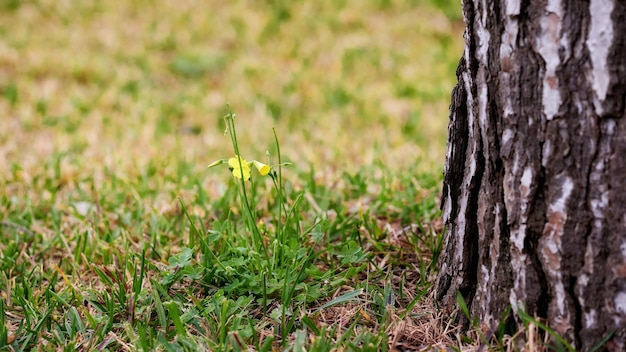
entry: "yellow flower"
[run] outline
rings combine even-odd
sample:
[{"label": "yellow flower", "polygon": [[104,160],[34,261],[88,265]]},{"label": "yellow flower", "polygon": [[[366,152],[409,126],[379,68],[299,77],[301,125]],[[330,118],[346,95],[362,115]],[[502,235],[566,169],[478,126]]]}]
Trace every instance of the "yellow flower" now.
[{"label": "yellow flower", "polygon": [[249,163],[246,162],[246,160],[238,156],[229,159],[228,162],[229,168],[232,172],[234,177],[241,179],[243,175],[244,180],[250,180],[250,170]]},{"label": "yellow flower", "polygon": [[245,180],[250,180],[251,174],[251,164],[255,166],[261,176],[267,176],[271,172],[272,168],[271,166],[255,160],[249,162],[242,158],[236,155],[236,156],[229,159],[220,159],[208,165],[208,169],[226,163],[229,165],[229,169],[232,173],[234,177],[241,179],[242,178]]},{"label": "yellow flower", "polygon": [[259,172],[261,176],[265,176],[268,175],[271,170],[271,167],[268,165],[260,162],[256,160],[253,160],[252,162]]}]

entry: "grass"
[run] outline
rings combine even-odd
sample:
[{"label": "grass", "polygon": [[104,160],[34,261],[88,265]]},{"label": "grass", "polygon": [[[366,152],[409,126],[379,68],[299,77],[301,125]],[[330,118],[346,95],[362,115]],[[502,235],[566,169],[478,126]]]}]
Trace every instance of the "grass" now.
[{"label": "grass", "polygon": [[[0,11],[0,350],[75,350],[354,351],[439,348],[471,349],[472,342],[462,342],[431,300],[430,290],[441,241],[442,227],[438,204],[450,93],[461,48],[462,23],[456,1],[365,0],[361,1],[247,1],[107,2],[30,0],[2,2]],[[206,169],[211,162],[236,155],[272,164],[273,172],[264,178],[252,168],[251,182],[236,178],[226,168]],[[228,105],[238,114],[233,123]]]}]

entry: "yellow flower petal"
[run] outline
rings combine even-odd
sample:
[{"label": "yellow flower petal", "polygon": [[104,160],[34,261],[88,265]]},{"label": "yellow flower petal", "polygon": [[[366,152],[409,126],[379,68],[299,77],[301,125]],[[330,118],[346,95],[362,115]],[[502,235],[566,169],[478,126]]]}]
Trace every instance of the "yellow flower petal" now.
[{"label": "yellow flower petal", "polygon": [[247,164],[246,160],[238,156],[234,156],[236,157],[229,158],[228,161],[228,165],[232,168],[238,168],[240,167],[239,163],[241,163],[241,167],[242,166],[248,165]]},{"label": "yellow flower petal", "polygon": [[[233,169],[232,174],[233,172],[233,176],[239,179],[243,178],[242,177],[241,170],[239,169]],[[248,169],[243,169],[243,176],[244,180],[249,180],[250,178],[250,170]]]},{"label": "yellow flower petal", "polygon": [[271,167],[268,165],[255,160],[252,161],[252,162],[262,176],[266,176],[271,171]]},{"label": "yellow flower petal", "polygon": [[[241,179],[242,175],[245,180],[250,180],[250,169],[249,165],[246,160],[238,156],[228,159],[228,164],[232,172],[234,177]],[[243,176],[242,174],[243,171]]]}]

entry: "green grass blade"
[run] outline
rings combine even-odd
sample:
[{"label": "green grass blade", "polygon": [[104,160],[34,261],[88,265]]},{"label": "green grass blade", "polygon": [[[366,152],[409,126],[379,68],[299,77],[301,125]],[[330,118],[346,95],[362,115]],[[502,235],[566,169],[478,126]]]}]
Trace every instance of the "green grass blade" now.
[{"label": "green grass blade", "polygon": [[551,336],[569,351],[572,352],[576,352],[576,350],[559,334],[555,331],[544,324],[535,319],[529,315],[520,308],[517,313],[521,320],[526,324],[531,323],[535,325],[543,330]]},{"label": "green grass blade", "polygon": [[180,318],[180,311],[176,302],[172,301],[167,301],[162,304],[167,308],[167,312],[175,327],[177,335],[182,336],[186,336],[186,331],[184,326]]},{"label": "green grass blade", "polygon": [[589,352],[593,352],[598,351],[611,339],[615,332],[616,331],[612,331],[604,337],[589,350]]},{"label": "green grass blade", "polygon": [[320,336],[321,335],[321,331],[320,330],[315,324],[311,318],[305,315],[301,319],[302,323],[304,323],[316,336]]},{"label": "green grass blade", "polygon": [[353,301],[359,296],[363,293],[363,289],[356,289],[358,290],[351,291],[344,294],[326,303],[315,310],[315,312],[318,312],[322,310],[335,305],[342,304],[348,302]]},{"label": "green grass blade", "polygon": [[470,313],[466,303],[465,300],[460,292],[457,292],[457,303],[463,313],[468,319],[469,320],[471,320]]}]

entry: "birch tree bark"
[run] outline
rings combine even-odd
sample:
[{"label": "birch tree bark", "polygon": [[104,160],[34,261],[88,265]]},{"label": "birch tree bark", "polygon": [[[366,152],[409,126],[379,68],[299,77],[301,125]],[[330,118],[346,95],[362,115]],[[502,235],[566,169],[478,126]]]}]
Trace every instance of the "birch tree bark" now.
[{"label": "birch tree bark", "polygon": [[[457,291],[462,294],[473,316],[489,326],[496,326],[508,306],[515,312],[521,309],[542,319],[580,350],[587,350],[608,334],[614,334],[605,347],[615,351],[626,351],[626,8],[624,0],[463,0],[463,11],[466,24],[465,50],[457,71],[458,83],[452,94],[442,205],[446,225],[445,244],[436,286],[437,295],[445,309],[455,309]],[[513,324],[520,324],[514,318],[508,317]]]}]

